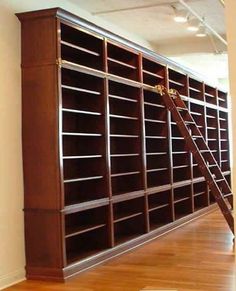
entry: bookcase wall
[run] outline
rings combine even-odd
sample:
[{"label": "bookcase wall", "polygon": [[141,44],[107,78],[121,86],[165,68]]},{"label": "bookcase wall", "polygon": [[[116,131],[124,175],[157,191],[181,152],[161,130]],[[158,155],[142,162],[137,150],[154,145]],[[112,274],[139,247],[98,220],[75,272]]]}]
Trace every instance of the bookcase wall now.
[{"label": "bookcase wall", "polygon": [[[176,124],[165,107],[161,96],[156,93],[153,86],[160,84],[179,91],[226,177],[230,182],[230,161],[228,125],[227,93],[208,84],[192,73],[184,70],[162,57],[97,27],[59,8],[17,14],[22,24],[22,75],[23,97],[23,153],[24,159],[26,246],[27,278],[63,280],[91,266],[140,244],[214,208],[214,199]],[[46,26],[48,30],[43,30],[41,26]]]}]

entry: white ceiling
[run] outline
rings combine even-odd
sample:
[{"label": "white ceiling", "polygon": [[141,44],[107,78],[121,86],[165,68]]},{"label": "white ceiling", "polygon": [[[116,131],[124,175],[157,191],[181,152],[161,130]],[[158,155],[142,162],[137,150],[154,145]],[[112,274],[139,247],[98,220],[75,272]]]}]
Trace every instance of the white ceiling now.
[{"label": "white ceiling", "polygon": [[[204,74],[206,72],[205,68],[211,68],[211,74],[207,73],[214,79],[219,79],[227,78],[227,65],[226,46],[219,41],[214,36],[212,41],[209,37],[200,39],[195,37],[194,32],[189,32],[186,28],[186,24],[180,24],[173,21],[174,10],[171,5],[182,8],[181,4],[174,0],[85,0],[70,0],[83,9],[134,34],[139,36],[149,42],[152,48],[156,51],[166,56],[173,58],[179,62],[185,64],[192,69]],[[184,0],[190,7],[201,16],[205,17],[205,21],[218,33],[225,38],[225,23],[224,8],[219,0]]]}]

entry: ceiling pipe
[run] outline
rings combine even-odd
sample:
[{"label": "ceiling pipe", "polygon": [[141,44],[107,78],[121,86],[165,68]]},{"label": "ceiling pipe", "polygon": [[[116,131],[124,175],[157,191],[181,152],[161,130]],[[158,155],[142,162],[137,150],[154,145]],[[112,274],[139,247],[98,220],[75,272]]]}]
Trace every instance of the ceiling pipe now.
[{"label": "ceiling pipe", "polygon": [[210,40],[212,46],[214,50],[214,53],[217,54],[221,54],[222,52],[218,50],[218,49],[215,42],[213,37],[212,34],[208,34],[208,36]]},{"label": "ceiling pipe", "polygon": [[202,23],[209,31],[225,45],[227,46],[227,41],[219,34],[209,25],[207,23],[204,19],[183,0],[179,0],[179,3],[183,6]]},{"label": "ceiling pipe", "polygon": [[[143,5],[131,7],[122,8],[107,10],[100,11],[96,12],[92,12],[92,15],[97,15],[108,14],[120,12],[136,10],[143,9],[154,8],[160,6],[165,6],[167,5],[166,0],[164,0],[164,1],[157,4]],[[178,0],[175,0],[168,2],[168,4],[173,5],[178,3]]]},{"label": "ceiling pipe", "polygon": [[221,4],[225,7],[225,0],[219,0]]}]

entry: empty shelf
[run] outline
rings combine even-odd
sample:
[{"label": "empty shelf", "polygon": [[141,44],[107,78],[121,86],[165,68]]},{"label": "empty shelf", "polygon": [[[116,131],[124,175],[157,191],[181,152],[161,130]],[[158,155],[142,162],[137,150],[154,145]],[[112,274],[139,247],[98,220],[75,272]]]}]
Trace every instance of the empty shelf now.
[{"label": "empty shelf", "polygon": [[121,173],[111,174],[112,179],[114,177],[118,177],[132,175],[140,174],[140,171],[130,171],[132,172],[127,172]]},{"label": "empty shelf", "polygon": [[97,91],[87,89],[83,88],[73,87],[74,86],[61,85],[62,88],[76,91],[87,93],[95,95],[101,95],[101,93]]},{"label": "empty shelf", "polygon": [[139,102],[137,100],[125,97],[112,94],[109,94],[109,97],[112,98],[120,100],[125,101],[136,103]]},{"label": "empty shelf", "polygon": [[103,156],[101,155],[86,155],[82,156],[63,156],[63,159],[87,159],[96,158],[100,158]]},{"label": "empty shelf", "polygon": [[91,115],[98,115],[96,116],[102,115],[101,113],[97,112],[87,111],[79,110],[69,109],[63,108],[62,110],[63,112],[74,113],[80,114]]},{"label": "empty shelf", "polygon": [[104,177],[102,176],[93,176],[91,177],[86,177],[80,178],[68,179],[64,180],[64,183],[69,183],[83,181],[93,180],[97,179],[101,179]]},{"label": "empty shelf", "polygon": [[122,115],[118,115],[110,114],[109,116],[112,118],[122,119],[133,120],[138,120],[138,118],[136,117],[126,116]]},{"label": "empty shelf", "polygon": [[68,42],[61,40],[61,44],[66,46],[69,47],[73,48],[78,50],[89,54],[95,56],[100,56],[100,54],[96,52],[82,47],[77,45],[72,44]]},{"label": "empty shelf", "polygon": [[135,69],[133,70],[137,69],[137,67],[133,65],[131,65],[127,63],[117,60],[113,58],[108,57],[107,60],[109,61],[128,68],[131,69]]}]

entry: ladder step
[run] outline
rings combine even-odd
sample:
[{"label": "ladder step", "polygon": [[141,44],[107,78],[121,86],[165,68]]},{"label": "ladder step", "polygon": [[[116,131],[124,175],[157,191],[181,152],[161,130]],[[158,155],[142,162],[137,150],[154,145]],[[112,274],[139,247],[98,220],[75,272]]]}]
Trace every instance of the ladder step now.
[{"label": "ladder step", "polygon": [[216,183],[218,183],[226,180],[223,178],[221,179],[215,180]]},{"label": "ladder step", "polygon": [[208,152],[208,153],[212,151],[208,150],[200,150],[199,149],[200,153],[204,153]]},{"label": "ladder step", "polygon": [[217,167],[217,164],[211,164],[206,166],[209,168]]},{"label": "ladder step", "polygon": [[204,138],[202,136],[198,135],[192,135],[192,138]]},{"label": "ladder step", "polygon": [[223,194],[223,197],[226,198],[230,196],[234,196],[233,195],[232,193],[227,193],[229,194]]},{"label": "ladder step", "polygon": [[195,124],[195,122],[193,121],[185,121],[185,124],[188,124],[186,125],[191,124]]},{"label": "ladder step", "polygon": [[188,109],[183,107],[177,107],[176,106],[177,110],[182,111],[188,111]]}]

